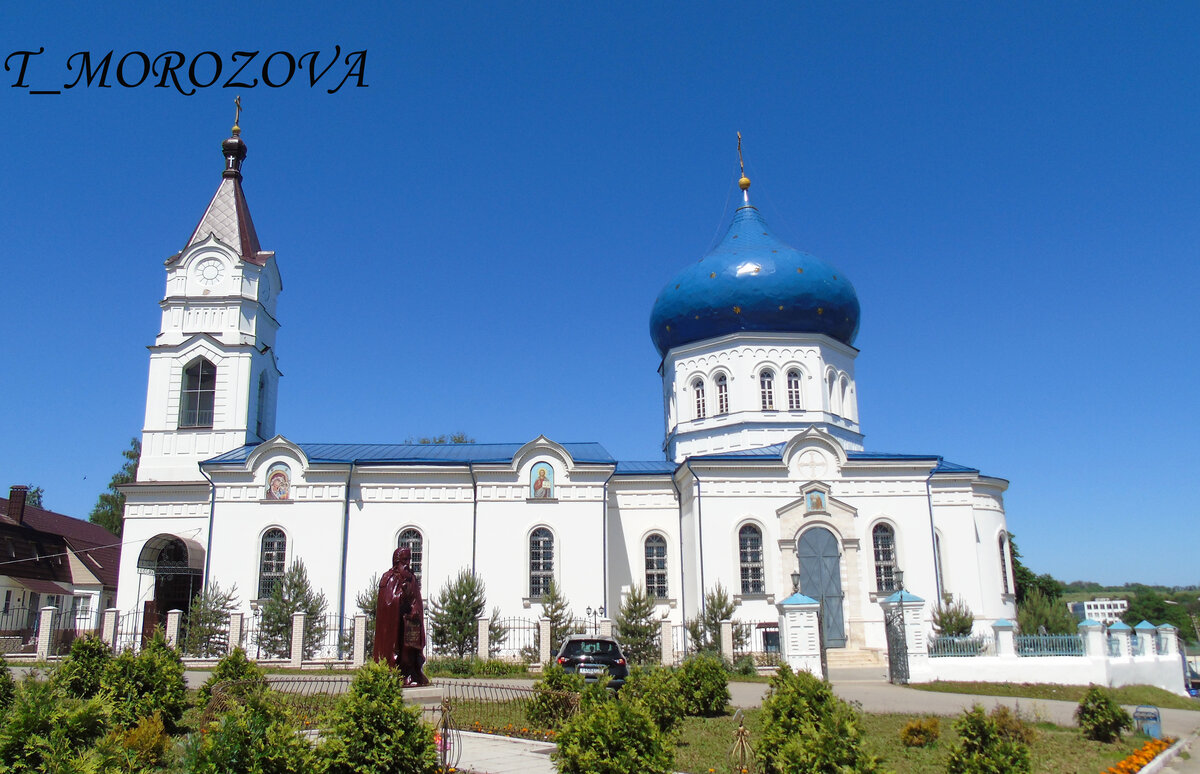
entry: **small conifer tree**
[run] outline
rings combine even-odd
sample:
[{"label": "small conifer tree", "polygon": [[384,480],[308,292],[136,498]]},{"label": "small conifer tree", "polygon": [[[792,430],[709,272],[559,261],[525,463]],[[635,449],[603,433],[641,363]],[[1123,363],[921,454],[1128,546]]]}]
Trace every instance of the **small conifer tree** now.
[{"label": "small conifer tree", "polygon": [[546,592],[541,599],[543,607],[543,615],[550,620],[551,636],[551,654],[557,653],[560,646],[567,636],[574,633],[574,616],[567,598],[562,595],[555,580],[551,579]]},{"label": "small conifer tree", "polygon": [[1077,628],[1077,623],[1065,604],[1044,594],[1041,590],[1035,588],[1027,591],[1022,602],[1019,603],[1017,613],[1018,625],[1022,634],[1073,634]]},{"label": "small conifer tree", "polygon": [[431,638],[435,652],[441,655],[451,655],[462,659],[477,652],[478,620],[483,614],[486,604],[486,592],[483,580],[464,567],[453,580],[448,580],[442,587],[436,599],[431,601],[429,615]]},{"label": "small conifer tree", "polygon": [[974,615],[964,600],[947,594],[933,611],[931,617],[931,622],[934,629],[940,636],[967,636],[971,634],[974,622]]},{"label": "small conifer tree", "polygon": [[326,599],[323,593],[315,593],[311,586],[304,563],[297,558],[288,568],[275,586],[271,596],[265,603],[259,632],[259,643],[263,651],[277,657],[283,658],[290,654],[293,613],[302,612],[306,614],[302,656],[307,660],[315,656],[325,632]]},{"label": "small conifer tree", "polygon": [[[725,620],[732,620],[735,609],[735,605],[725,588],[719,583],[705,593],[705,606],[700,615],[686,622],[688,634],[694,651],[719,651],[721,647],[720,638],[720,623]],[[749,641],[749,634],[744,626],[733,625],[734,648],[742,647]]]},{"label": "small conifer tree", "polygon": [[221,656],[229,651],[229,633],[228,622],[230,614],[238,608],[238,597],[236,591],[236,584],[228,590],[222,590],[217,582],[211,582],[191,602],[182,638],[182,651],[190,656],[207,657]]},{"label": "small conifer tree", "polygon": [[651,664],[659,661],[658,640],[660,629],[660,620],[655,614],[654,600],[650,598],[641,584],[637,584],[630,591],[622,603],[616,619],[616,635],[628,659],[635,664]]}]

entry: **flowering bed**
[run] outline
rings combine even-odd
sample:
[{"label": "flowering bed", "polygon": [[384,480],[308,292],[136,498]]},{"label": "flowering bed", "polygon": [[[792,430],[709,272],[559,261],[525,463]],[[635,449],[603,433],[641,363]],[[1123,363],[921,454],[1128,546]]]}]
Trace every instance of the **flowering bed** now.
[{"label": "flowering bed", "polygon": [[1115,765],[1105,770],[1102,774],[1135,774],[1166,750],[1176,741],[1172,737],[1159,740],[1153,739],[1148,741],[1139,749]]}]

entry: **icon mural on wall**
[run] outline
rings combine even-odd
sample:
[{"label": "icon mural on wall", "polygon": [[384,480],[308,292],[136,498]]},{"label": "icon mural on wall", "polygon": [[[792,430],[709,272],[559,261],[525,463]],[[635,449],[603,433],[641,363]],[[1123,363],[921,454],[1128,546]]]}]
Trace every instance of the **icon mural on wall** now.
[{"label": "icon mural on wall", "polygon": [[265,500],[288,500],[290,495],[290,470],[286,463],[275,463],[268,468]]},{"label": "icon mural on wall", "polygon": [[549,463],[539,462],[532,467],[531,474],[531,492],[530,497],[534,499],[554,499],[553,469]]},{"label": "icon mural on wall", "polygon": [[817,491],[807,493],[807,510],[811,512],[818,511],[823,513],[826,509],[824,493]]}]

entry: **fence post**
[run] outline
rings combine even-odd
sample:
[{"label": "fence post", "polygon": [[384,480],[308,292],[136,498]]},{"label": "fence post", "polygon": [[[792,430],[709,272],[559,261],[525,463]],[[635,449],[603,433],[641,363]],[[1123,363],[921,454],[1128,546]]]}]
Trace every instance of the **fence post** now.
[{"label": "fence post", "polygon": [[673,635],[674,625],[669,619],[663,619],[660,623],[660,637],[661,665],[668,667],[673,666],[674,662],[674,648]]},{"label": "fence post", "polygon": [[352,667],[356,668],[361,666],[365,663],[366,653],[366,639],[367,619],[366,614],[355,614],[353,625]]},{"label": "fence post", "polygon": [[117,648],[117,639],[120,615],[118,608],[109,608],[104,611],[101,629],[101,637],[109,646],[115,652]]},{"label": "fence post", "polygon": [[1103,624],[1090,619],[1085,619],[1078,624],[1078,632],[1083,637],[1086,656],[1090,658],[1106,659],[1108,656],[1106,638],[1104,632]]},{"label": "fence post", "polygon": [[240,612],[232,612],[229,617],[229,623],[227,649],[227,653],[232,653],[236,648],[241,647],[244,621],[243,616],[244,614]]},{"label": "fence post", "polygon": [[1147,621],[1143,620],[1133,628],[1142,647],[1142,655],[1150,657],[1157,655],[1157,645],[1156,641],[1157,629]]},{"label": "fence post", "polygon": [[552,655],[551,651],[552,647],[551,637],[552,638],[551,622],[549,618],[544,617],[539,619],[539,663],[546,664],[550,662]]},{"label": "fence post", "polygon": [[490,656],[490,618],[482,616],[477,619],[477,644],[476,655],[480,660],[487,660]]},{"label": "fence post", "polygon": [[599,636],[611,637],[613,633],[613,623],[612,619],[600,619],[599,626]]},{"label": "fence post", "polygon": [[1118,657],[1128,657],[1132,656],[1130,637],[1132,630],[1128,625],[1123,622],[1118,621],[1110,626],[1107,633],[1117,642]]},{"label": "fence post", "polygon": [[298,668],[302,667],[305,624],[305,613],[301,612],[295,612],[292,618],[292,632],[290,658],[289,666],[293,668]]},{"label": "fence post", "polygon": [[996,648],[996,655],[1000,657],[1016,657],[1016,652],[1015,647],[1014,624],[1010,621],[1006,619],[998,619],[993,625]]},{"label": "fence post", "polygon": [[1163,648],[1158,655],[1179,656],[1178,639],[1178,632],[1177,628],[1167,622],[1157,627],[1158,634],[1162,641]]},{"label": "fence post", "polygon": [[734,658],[733,622],[730,620],[722,620],[720,623],[720,644],[721,654],[728,662],[732,663]]},{"label": "fence post", "polygon": [[819,678],[826,678],[822,671],[819,617],[820,605],[817,601],[798,592],[775,604],[779,617],[780,649],[783,660],[795,671],[805,670]]},{"label": "fence post", "polygon": [[48,606],[40,608],[37,636],[36,657],[38,661],[45,661],[49,658],[52,639],[53,618],[56,612],[56,608]]},{"label": "fence post", "polygon": [[172,609],[167,612],[167,623],[165,636],[167,644],[173,648],[179,648],[180,644],[179,640],[182,612],[180,609]]}]

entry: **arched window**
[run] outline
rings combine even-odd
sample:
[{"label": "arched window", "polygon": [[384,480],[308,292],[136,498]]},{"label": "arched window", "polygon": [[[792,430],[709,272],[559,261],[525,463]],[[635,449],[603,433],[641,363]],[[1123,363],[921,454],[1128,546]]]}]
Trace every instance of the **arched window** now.
[{"label": "arched window", "polygon": [[286,537],[283,531],[277,528],[271,528],[262,537],[260,556],[260,573],[258,591],[258,598],[263,599],[271,597],[273,592],[281,580],[286,568]]},{"label": "arched window", "polygon": [[788,370],[787,377],[788,410],[794,411],[803,409],[802,392],[802,383],[800,371],[796,369]]},{"label": "arched window", "polygon": [[549,590],[553,575],[554,539],[549,529],[539,527],[530,534],[530,597],[536,599],[543,597]]},{"label": "arched window", "polygon": [[1006,533],[1002,531],[999,535],[998,542],[1000,565],[1002,577],[1002,590],[1005,595],[1010,594],[1010,585],[1009,581]]},{"label": "arched window", "polygon": [[410,568],[420,583],[422,575],[423,561],[423,538],[420,532],[414,528],[405,528],[399,535],[396,548],[409,548],[411,553],[410,560]]},{"label": "arched window", "polygon": [[759,528],[753,525],[745,525],[739,531],[739,554],[741,585],[741,594],[765,594],[762,534]]},{"label": "arched window", "polygon": [[695,402],[695,419],[702,419],[706,417],[706,408],[704,386],[702,379],[697,378],[693,381],[692,386]]},{"label": "arched window", "polygon": [[264,430],[265,403],[266,395],[266,372],[260,374],[258,390],[256,413],[256,435],[261,439],[265,439]]},{"label": "arched window", "polygon": [[852,419],[849,379],[843,374],[840,381],[839,400],[839,405],[841,408],[841,415],[849,419]]},{"label": "arched window", "polygon": [[715,379],[717,391],[718,406],[717,411],[717,415],[723,415],[729,413],[728,388],[728,380],[726,374],[719,374]]},{"label": "arched window", "polygon": [[836,382],[836,377],[832,370],[827,375],[826,382],[827,380],[828,408],[829,412],[836,415],[841,415],[837,403],[835,384]]},{"label": "arched window", "polygon": [[895,539],[892,527],[882,523],[875,526],[872,533],[873,539],[877,590],[881,592],[889,592],[896,591],[895,577],[896,565]]},{"label": "arched window", "polygon": [[647,595],[653,599],[668,599],[667,555],[667,541],[662,535],[654,534],[647,537],[644,544],[645,564],[645,580]]},{"label": "arched window", "polygon": [[216,367],[204,358],[199,358],[184,370],[182,388],[180,399],[179,428],[211,428],[213,424],[213,412],[215,396]]},{"label": "arched window", "polygon": [[774,397],[774,375],[771,370],[765,369],[759,375],[761,403],[762,411],[774,410],[775,406]]}]

